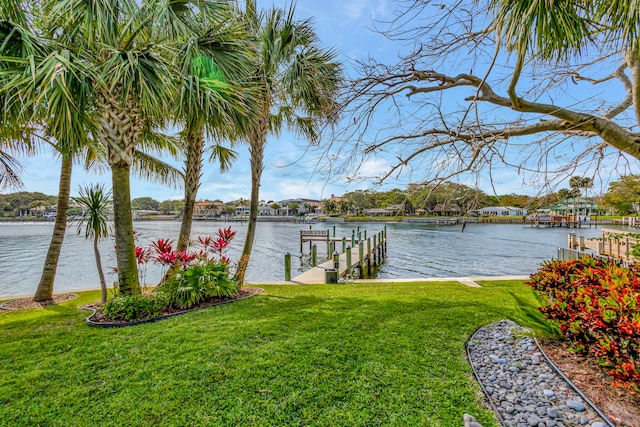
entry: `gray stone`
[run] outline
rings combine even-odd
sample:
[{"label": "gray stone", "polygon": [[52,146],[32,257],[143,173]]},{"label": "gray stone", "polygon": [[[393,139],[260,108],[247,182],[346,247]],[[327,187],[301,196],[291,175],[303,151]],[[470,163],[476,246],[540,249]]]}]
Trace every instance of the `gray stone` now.
[{"label": "gray stone", "polygon": [[537,427],[538,425],[541,421],[539,417],[535,416],[531,415],[533,416],[528,417],[527,420],[528,425],[533,427]]},{"label": "gray stone", "polygon": [[[506,319],[481,328],[474,334],[473,343],[467,347],[470,361],[487,396],[495,405],[506,426],[515,427],[573,427],[582,425],[594,427],[609,427],[603,421],[588,409],[569,384],[551,368],[546,357],[536,345],[534,340],[518,334],[523,328]],[[469,419],[464,427],[476,427],[477,421]]]},{"label": "gray stone", "polygon": [[567,406],[575,411],[580,412],[582,412],[586,410],[586,406],[582,403],[574,400],[569,399],[565,402]]}]

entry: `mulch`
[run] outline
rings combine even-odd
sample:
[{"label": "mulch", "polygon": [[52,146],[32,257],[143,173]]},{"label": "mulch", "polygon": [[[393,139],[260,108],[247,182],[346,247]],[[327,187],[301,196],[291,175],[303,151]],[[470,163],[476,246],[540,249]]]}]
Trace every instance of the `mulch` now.
[{"label": "mulch", "polygon": [[65,294],[58,294],[54,295],[52,299],[42,302],[37,302],[32,299],[32,297],[18,299],[7,301],[1,305],[1,308],[6,310],[27,309],[40,308],[55,304],[58,304],[70,300],[77,298],[79,295],[71,293],[67,293]]},{"label": "mulch", "polygon": [[567,344],[563,342],[545,339],[540,339],[539,343],[547,355],[570,380],[615,423],[619,426],[632,427],[640,427],[640,396],[631,389],[613,385],[613,379],[606,374],[606,370],[590,358],[580,356],[568,350]]}]

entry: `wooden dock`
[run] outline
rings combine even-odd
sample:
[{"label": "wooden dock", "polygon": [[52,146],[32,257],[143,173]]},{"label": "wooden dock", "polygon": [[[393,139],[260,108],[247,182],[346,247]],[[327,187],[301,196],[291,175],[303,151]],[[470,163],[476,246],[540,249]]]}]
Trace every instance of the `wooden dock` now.
[{"label": "wooden dock", "polygon": [[[322,263],[293,278],[291,281],[300,284],[322,284],[327,283],[326,272],[328,270],[335,270],[335,265],[334,260],[329,260]],[[338,262],[337,277],[343,277],[347,278],[348,271],[347,266],[347,253],[345,252],[338,256]],[[352,264],[352,268],[358,266],[358,247],[347,249],[351,251],[351,258],[356,260],[355,265]]]},{"label": "wooden dock", "polygon": [[[289,253],[285,257],[285,280],[301,284],[336,283],[340,277],[348,280],[356,278],[370,277],[385,258],[387,249],[386,228],[372,237],[366,238],[366,231],[361,232],[358,226],[357,233],[354,229],[348,245],[346,237],[339,238],[331,237],[329,230],[300,230],[300,240],[301,254],[305,243],[309,241],[312,254],[312,268],[305,272],[291,279],[291,266]],[[317,254],[316,245],[311,246],[316,241],[327,242],[327,260],[316,265]],[[336,247],[337,241],[342,243],[341,254]]]},{"label": "wooden dock", "polygon": [[583,251],[587,249],[594,251],[599,256],[616,258],[625,261],[637,261],[637,259],[630,254],[636,245],[640,245],[640,238],[630,236],[628,233],[610,229],[602,229],[602,237],[586,239],[583,237],[578,237],[574,234],[569,234],[568,239],[568,245],[569,249],[578,250]]}]

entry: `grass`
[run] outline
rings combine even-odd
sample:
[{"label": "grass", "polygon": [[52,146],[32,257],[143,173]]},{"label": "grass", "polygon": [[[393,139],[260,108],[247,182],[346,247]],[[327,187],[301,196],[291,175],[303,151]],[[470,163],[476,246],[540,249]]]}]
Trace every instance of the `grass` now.
[{"label": "grass", "polygon": [[461,426],[464,412],[474,415],[486,427],[497,425],[492,413],[482,405],[480,388],[475,382],[465,354],[465,343],[477,327],[508,317],[526,325],[535,325],[539,318],[532,309],[537,304],[531,290],[518,281],[484,282],[481,290],[456,283],[436,283],[299,286],[265,286],[265,295],[168,319],[160,322],[125,328],[105,329],[90,327],[83,322],[88,313],[74,307],[99,298],[99,292],[80,293],[80,298],[53,307],[0,313],[0,425],[87,426],[174,426],[197,425],[224,426]]}]

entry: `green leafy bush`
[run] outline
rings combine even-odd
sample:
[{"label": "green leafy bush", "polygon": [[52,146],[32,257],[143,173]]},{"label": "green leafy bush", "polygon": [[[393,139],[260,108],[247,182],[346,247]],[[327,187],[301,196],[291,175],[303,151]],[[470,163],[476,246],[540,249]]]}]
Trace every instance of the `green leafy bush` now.
[{"label": "green leafy bush", "polygon": [[156,292],[166,294],[172,306],[183,309],[190,308],[209,299],[217,297],[229,297],[237,293],[239,287],[237,281],[231,277],[228,267],[228,263],[223,261],[218,262],[203,258],[191,264],[187,267],[180,267],[170,270],[166,281],[157,288]]},{"label": "green leafy bush", "polygon": [[606,261],[589,257],[584,257],[578,260],[564,261],[547,261],[526,283],[542,294],[543,303],[539,310],[549,319],[557,321],[563,334],[569,339],[573,349],[580,353],[593,355],[600,364],[608,368],[618,384],[640,387],[640,269],[633,265],[629,267],[621,266],[612,261]]},{"label": "green leafy bush", "polygon": [[119,295],[108,301],[102,308],[102,313],[114,321],[132,321],[156,317],[160,314],[161,310],[169,304],[167,296],[163,294],[153,294],[151,295],[132,295],[134,296]]}]

